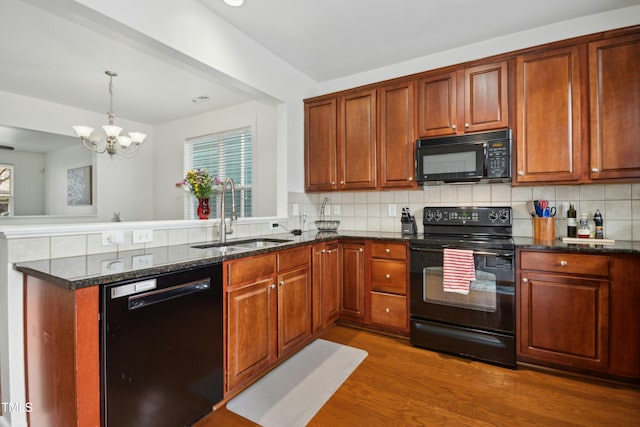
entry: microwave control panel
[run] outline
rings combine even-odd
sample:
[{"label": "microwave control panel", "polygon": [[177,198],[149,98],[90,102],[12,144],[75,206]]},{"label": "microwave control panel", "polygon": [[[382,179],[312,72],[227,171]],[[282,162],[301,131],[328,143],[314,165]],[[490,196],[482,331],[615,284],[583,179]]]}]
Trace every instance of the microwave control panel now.
[{"label": "microwave control panel", "polygon": [[486,174],[487,178],[493,178],[510,177],[510,148],[508,140],[500,140],[498,141],[488,141],[486,148]]}]

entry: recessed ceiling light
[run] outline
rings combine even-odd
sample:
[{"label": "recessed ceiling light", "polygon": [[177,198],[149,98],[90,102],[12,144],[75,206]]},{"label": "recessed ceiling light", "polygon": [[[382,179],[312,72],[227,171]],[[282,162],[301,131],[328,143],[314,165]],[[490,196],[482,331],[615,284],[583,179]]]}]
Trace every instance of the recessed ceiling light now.
[{"label": "recessed ceiling light", "polygon": [[244,0],[222,0],[228,5],[234,7],[239,7],[243,5],[244,4]]},{"label": "recessed ceiling light", "polygon": [[202,95],[204,96],[199,96],[192,99],[192,102],[195,103],[200,103],[208,101],[210,98],[207,96],[206,96]]}]

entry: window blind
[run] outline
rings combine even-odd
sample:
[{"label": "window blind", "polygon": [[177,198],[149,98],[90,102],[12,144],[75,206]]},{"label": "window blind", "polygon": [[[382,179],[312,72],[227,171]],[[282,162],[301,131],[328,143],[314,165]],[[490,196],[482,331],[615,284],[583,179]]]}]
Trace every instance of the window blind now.
[{"label": "window blind", "polygon": [[[238,217],[247,217],[252,215],[252,173],[253,157],[252,136],[250,126],[238,129],[230,130],[189,139],[185,142],[184,157],[184,173],[197,168],[206,169],[209,174],[223,180],[231,177],[235,183],[236,213]],[[186,195],[184,205],[184,212],[185,218],[196,218],[197,201],[190,195]],[[211,216],[220,216],[221,194],[214,192],[210,200]],[[225,200],[227,217],[231,214],[232,195],[228,186]]]}]

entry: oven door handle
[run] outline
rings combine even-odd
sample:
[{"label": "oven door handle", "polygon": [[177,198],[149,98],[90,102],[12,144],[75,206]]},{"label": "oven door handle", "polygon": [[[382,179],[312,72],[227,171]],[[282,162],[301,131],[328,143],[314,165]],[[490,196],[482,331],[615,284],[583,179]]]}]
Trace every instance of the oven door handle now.
[{"label": "oven door handle", "polygon": [[[485,251],[473,251],[473,255],[484,256],[491,256],[508,258],[512,258],[515,254],[513,252],[501,253]],[[423,252],[442,253],[444,248],[459,249],[466,249],[464,248],[460,248],[445,246],[441,249],[433,249],[417,247],[411,247],[410,249],[414,251]]]}]

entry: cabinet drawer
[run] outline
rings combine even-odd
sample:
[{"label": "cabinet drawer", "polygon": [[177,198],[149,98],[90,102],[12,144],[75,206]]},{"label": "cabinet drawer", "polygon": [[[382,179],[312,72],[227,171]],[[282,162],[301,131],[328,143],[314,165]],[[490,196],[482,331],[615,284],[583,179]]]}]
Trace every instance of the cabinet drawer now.
[{"label": "cabinet drawer", "polygon": [[577,254],[546,252],[521,252],[520,263],[521,270],[534,270],[550,272],[587,275],[608,276],[609,272],[609,257],[604,255]]},{"label": "cabinet drawer", "polygon": [[374,242],[373,242],[371,245],[371,256],[374,258],[388,259],[401,260],[406,260],[406,245],[403,243]]},{"label": "cabinet drawer", "polygon": [[371,282],[372,290],[392,293],[404,295],[406,294],[406,277],[407,271],[405,262],[377,260],[371,260]]},{"label": "cabinet drawer", "polygon": [[407,301],[405,296],[393,295],[371,292],[371,323],[401,329],[406,329],[408,324]]},{"label": "cabinet drawer", "polygon": [[277,254],[278,271],[282,271],[290,269],[295,267],[302,266],[308,266],[310,262],[310,247],[308,246],[301,247],[283,251]]},{"label": "cabinet drawer", "polygon": [[275,274],[276,262],[276,254],[267,254],[226,262],[225,272],[227,273],[227,285],[229,286],[239,284],[251,280],[253,281],[259,278]]}]

